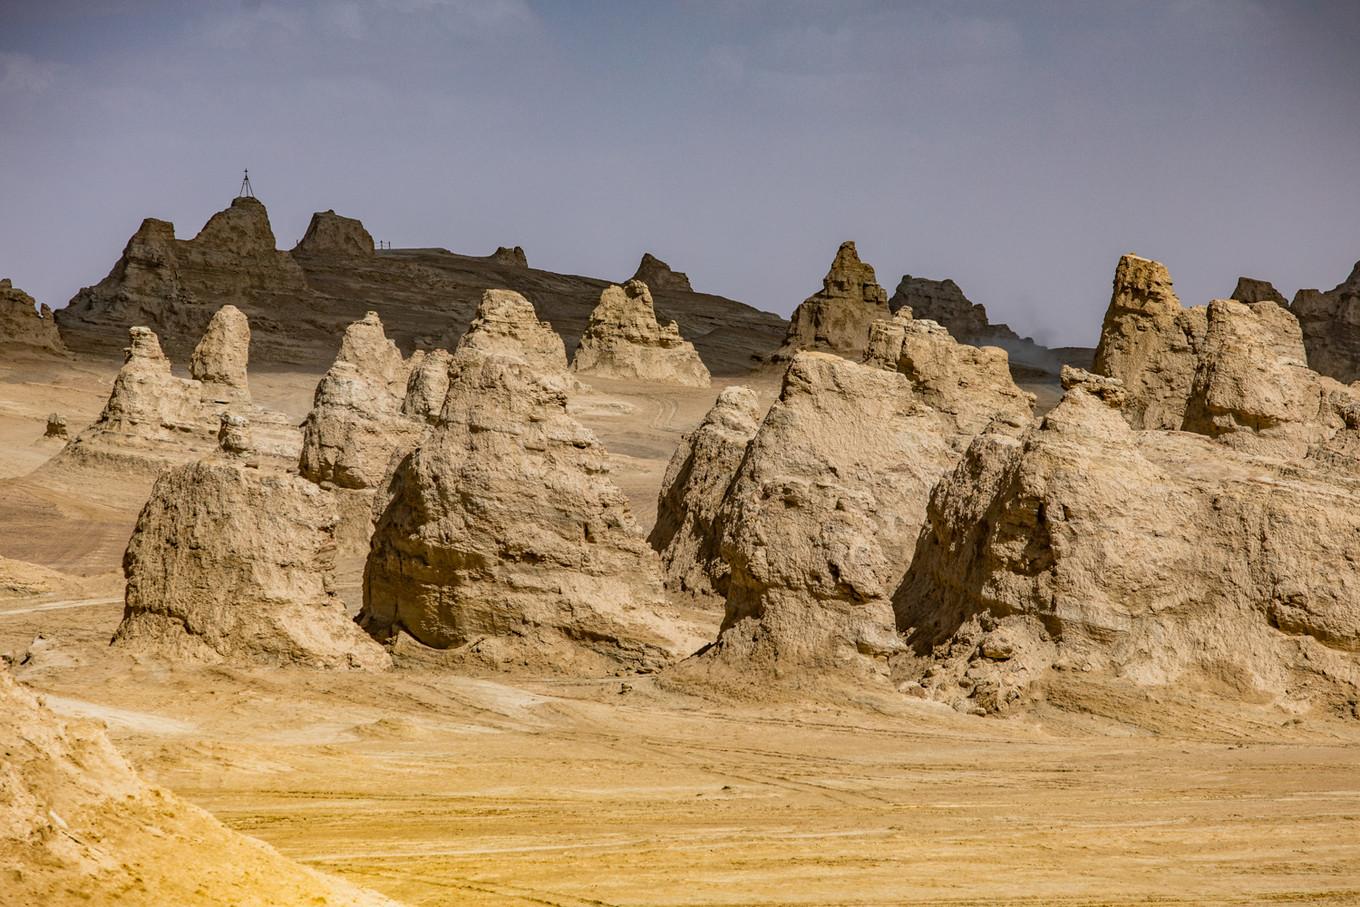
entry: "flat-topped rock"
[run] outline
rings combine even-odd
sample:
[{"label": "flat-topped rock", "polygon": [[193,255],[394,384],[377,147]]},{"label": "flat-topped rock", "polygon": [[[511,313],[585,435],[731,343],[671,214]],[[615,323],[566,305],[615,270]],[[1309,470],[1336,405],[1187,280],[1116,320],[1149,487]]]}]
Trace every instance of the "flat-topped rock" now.
[{"label": "flat-topped rock", "polygon": [[678,325],[673,321],[663,325],[658,322],[651,294],[647,286],[639,280],[630,280],[624,287],[612,286],[605,289],[576,350],[572,363],[572,371],[585,375],[702,387],[710,384],[710,375],[694,347],[681,336]]},{"label": "flat-topped rock", "polygon": [[1300,323],[1310,367],[1322,374],[1346,383],[1360,379],[1360,262],[1357,262],[1346,280],[1326,293],[1316,289],[1300,289],[1289,307]]},{"label": "flat-topped rock", "polygon": [[326,211],[314,213],[303,237],[293,249],[295,255],[313,255],[357,257],[372,256],[375,251],[375,245],[372,237],[360,220],[339,215],[331,208]]},{"label": "flat-topped rock", "polygon": [[1284,296],[1277,291],[1271,282],[1243,276],[1239,277],[1230,298],[1245,303],[1252,304],[1262,302],[1272,302],[1282,307],[1287,307],[1288,303]]}]

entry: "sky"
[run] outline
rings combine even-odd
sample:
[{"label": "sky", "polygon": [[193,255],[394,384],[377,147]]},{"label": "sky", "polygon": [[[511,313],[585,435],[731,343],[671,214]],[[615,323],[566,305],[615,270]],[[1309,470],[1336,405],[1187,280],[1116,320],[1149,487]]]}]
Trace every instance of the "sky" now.
[{"label": "sky", "polygon": [[993,318],[1050,345],[1095,345],[1118,255],[1131,251],[1166,262],[1187,306],[1230,294],[1239,273],[1271,280],[1285,293],[1340,283],[1360,254],[1360,3],[1169,0],[1165,2],[883,2],[788,0],[545,2],[534,0],[378,0],[338,2],[111,0],[0,0],[0,274],[55,308],[106,275],[143,217],[170,219],[187,239],[236,194],[243,167],[268,208],[280,247],[292,247],[317,209],[361,218],[377,240],[485,255],[499,245],[523,245],[532,267],[624,280],[648,250],[689,274],[694,286],[785,315],[817,288],[841,240],[852,239],[890,293],[903,274],[955,279]]}]

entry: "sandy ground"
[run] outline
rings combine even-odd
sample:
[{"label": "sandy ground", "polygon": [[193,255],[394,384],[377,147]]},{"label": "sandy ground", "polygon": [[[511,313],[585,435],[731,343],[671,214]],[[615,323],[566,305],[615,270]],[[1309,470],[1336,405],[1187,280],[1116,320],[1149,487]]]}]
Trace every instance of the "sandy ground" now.
[{"label": "sandy ground", "polygon": [[[182,666],[131,658],[106,646],[121,613],[117,565],[138,506],[137,489],[15,479],[38,467],[55,448],[36,444],[48,411],[64,411],[74,432],[97,413],[114,370],[112,364],[0,365],[0,555],[65,572],[30,570],[27,591],[0,588],[0,652],[14,653],[20,678],[45,694],[52,709],[105,720],[116,743],[146,776],[296,859],[415,905],[1080,904],[1360,904],[1360,731],[1353,726],[1181,698],[1105,690],[1010,721],[966,716],[914,699],[863,694],[825,703],[731,704],[680,695],[652,677],[609,677],[568,682],[403,669],[381,677]],[[645,529],[654,515],[656,488],[679,433],[696,423],[717,393],[595,382],[572,408],[609,445],[619,480]],[[256,400],[302,418],[317,375],[252,375]],[[777,382],[766,376],[755,382],[768,400]]]}]

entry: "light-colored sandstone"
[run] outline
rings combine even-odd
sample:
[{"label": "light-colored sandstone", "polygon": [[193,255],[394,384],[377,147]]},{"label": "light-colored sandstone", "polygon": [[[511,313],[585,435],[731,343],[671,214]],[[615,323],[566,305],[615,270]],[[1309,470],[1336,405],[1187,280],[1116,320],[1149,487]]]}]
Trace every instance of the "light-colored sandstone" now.
[{"label": "light-colored sandstone", "polygon": [[722,531],[716,521],[718,510],[750,442],[756,433],[762,415],[756,394],[744,386],[725,387],[697,429],[683,437],[666,469],[658,501],[658,515],[648,541],[660,553],[667,587],[699,595],[726,595],[729,569],[719,550]]},{"label": "light-colored sandstone", "polygon": [[201,383],[204,399],[224,403],[250,403],[247,371],[249,358],[250,328],[246,316],[235,306],[225,305],[214,315],[204,335],[194,350],[190,362],[190,375]]},{"label": "light-colored sandstone", "polygon": [[0,279],[0,347],[7,348],[17,347],[52,352],[66,352],[65,347],[59,334],[51,309],[45,305],[37,307],[34,299],[22,290],[15,288],[9,278]]},{"label": "light-colored sandstone", "polygon": [[633,279],[623,287],[613,286],[606,288],[593,312],[573,358],[572,369],[579,374],[629,380],[638,380],[698,387],[707,387],[711,377],[693,345],[681,336],[678,325],[673,321],[663,325],[658,322],[651,293],[643,282]]},{"label": "light-colored sandstone", "polygon": [[455,352],[507,355],[523,359],[534,367],[556,373],[564,373],[568,367],[563,340],[548,323],[539,320],[531,303],[515,291],[491,289],[484,292],[473,321],[458,343]]},{"label": "light-colored sandstone", "polygon": [[266,474],[237,462],[205,461],[173,469],[161,475],[140,515],[123,561],[127,582],[125,612],[113,642],[137,651],[162,653],[179,660],[378,670],[388,665],[388,655],[354,624],[333,592],[335,508],[328,495],[316,485],[294,476]]},{"label": "light-colored sandstone", "polygon": [[657,558],[638,531],[623,493],[609,480],[607,453],[594,436],[566,413],[566,376],[540,370],[522,358],[463,350],[454,356],[449,393],[441,420],[417,450],[400,464],[382,499],[365,576],[363,623],[379,639],[405,633],[427,646],[493,661],[529,664],[540,670],[572,672],[611,666],[654,670],[702,641],[669,618]]}]

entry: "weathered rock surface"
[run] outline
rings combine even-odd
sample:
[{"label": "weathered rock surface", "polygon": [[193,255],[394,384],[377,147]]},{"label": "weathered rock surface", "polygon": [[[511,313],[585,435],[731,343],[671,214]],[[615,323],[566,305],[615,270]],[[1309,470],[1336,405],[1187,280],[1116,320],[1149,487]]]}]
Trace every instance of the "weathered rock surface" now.
[{"label": "weathered rock surface", "polygon": [[955,472],[932,493],[927,527],[895,602],[898,626],[934,665],[920,679],[930,695],[962,707],[996,712],[1026,698],[1031,683],[1068,684],[1088,673],[1142,685],[1172,684],[1243,698],[1269,697],[1293,710],[1315,704],[1349,711],[1360,676],[1360,612],[1354,590],[1360,587],[1360,569],[1345,552],[1360,527],[1353,501],[1360,488],[1355,429],[1346,428],[1301,460],[1255,455],[1191,433],[1132,429],[1121,415],[1119,381],[1073,372],[1066,375],[1069,391],[1041,425],[1021,434],[1004,425],[981,434]]},{"label": "weathered rock surface", "polygon": [[6,806],[0,824],[0,873],[4,878],[4,902],[16,905],[88,904],[97,907],[157,907],[168,904],[191,904],[209,907],[249,904],[267,905],[312,904],[340,907],[395,907],[394,902],[317,873],[285,858],[265,844],[224,828],[213,816],[140,779],[94,722],[59,719],[43,702],[0,667],[0,802]]},{"label": "weathered rock surface", "polygon": [[631,279],[641,282],[654,291],[673,291],[692,292],[692,288],[687,274],[672,270],[667,263],[654,256],[649,252],[645,252],[636,271]]},{"label": "weathered rock surface", "polygon": [[381,503],[365,577],[363,625],[380,640],[403,632],[426,646],[443,649],[461,648],[462,654],[499,664],[507,661],[553,671],[594,670],[607,666],[654,669],[702,642],[671,619],[661,584],[658,559],[638,532],[624,495],[608,478],[607,453],[595,437],[567,414],[565,376],[540,370],[521,358],[463,350],[454,356],[449,395],[440,422],[415,452],[400,463]]},{"label": "weathered rock surface", "polygon": [[452,355],[446,350],[438,349],[427,352],[418,350],[409,361],[410,375],[402,405],[402,413],[429,423],[436,422],[441,412],[448,389]]},{"label": "weathered rock surface", "polygon": [[1126,253],[1117,265],[1111,302],[1105,316],[1092,371],[1122,380],[1127,392],[1126,415],[1134,428],[1179,429],[1183,421],[1186,405],[1207,326],[1207,310],[1203,307],[1184,309],[1173,290],[1170,275],[1161,263]]},{"label": "weathered rock surface", "polygon": [[[720,554],[731,568],[722,634],[704,658],[717,670],[731,667],[748,676],[779,676],[795,683],[828,672],[850,677],[885,675],[886,658],[901,647],[893,626],[890,598],[910,562],[932,486],[955,465],[974,430],[993,417],[1024,425],[1030,418],[1030,398],[1013,386],[1000,355],[999,388],[986,388],[986,380],[935,382],[927,369],[941,361],[957,368],[971,362],[991,372],[991,353],[966,348],[949,355],[934,347],[962,347],[936,324],[913,324],[904,314],[875,328],[900,340],[898,358],[905,370],[890,370],[819,353],[799,353],[786,373],[781,394],[753,438],[717,516],[722,532]],[[997,411],[984,413],[985,406],[952,406],[952,413],[926,403],[927,394],[943,405],[961,395],[988,394]],[[889,340],[879,335],[874,349],[890,349]]]},{"label": "weathered rock surface", "polygon": [[[518,246],[486,256],[461,255],[438,248],[388,249],[374,255],[359,225],[323,214],[317,233],[290,252],[265,251],[259,243],[245,251],[211,245],[216,230],[193,240],[176,240],[173,225],[156,219],[144,222],[109,275],[95,287],[85,288],[56,317],[66,343],[78,353],[116,354],[130,326],[152,326],[176,362],[187,357],[215,312],[224,304],[234,304],[251,320],[253,362],[326,367],[333,361],[344,328],[371,310],[378,311],[388,334],[404,352],[439,347],[452,349],[473,317],[486,288],[513,290],[529,298],[572,349],[609,281],[530,268]],[[786,319],[719,296],[651,287],[663,320],[675,319],[709,364],[727,374],[745,373],[756,356],[766,356],[778,346],[788,325]],[[236,204],[263,213],[263,205],[247,199]]]},{"label": "weathered rock surface", "polygon": [[176,240],[172,223],[148,218],[129,241],[118,264],[98,285],[82,289],[56,317],[64,339],[77,350],[107,350],[117,327],[146,326],[173,339],[176,355],[186,355],[208,326],[210,319],[223,305],[234,304],[268,335],[302,328],[285,314],[293,301],[309,295],[303,272],[292,256],[275,248],[275,240],[264,205],[254,198],[235,198],[230,207],[215,214],[194,239]]},{"label": "weathered rock surface", "polygon": [[705,388],[710,384],[710,375],[692,344],[683,338],[675,321],[662,326],[657,320],[651,295],[647,285],[637,280],[630,280],[624,287],[612,286],[604,291],[577,348],[571,368],[579,374],[620,379],[649,381]]},{"label": "weathered rock surface", "polygon": [[1357,262],[1346,280],[1328,292],[1312,289],[1300,289],[1289,308],[1300,322],[1307,351],[1309,366],[1317,372],[1347,383],[1360,379],[1360,262]]},{"label": "weathered rock surface", "polygon": [[331,208],[324,212],[317,212],[313,214],[305,234],[293,250],[293,254],[299,256],[311,255],[361,257],[374,255],[375,249],[374,240],[360,220],[339,215]]},{"label": "weathered rock surface", "polygon": [[762,414],[756,394],[746,387],[736,386],[725,388],[697,428],[682,438],[667,467],[658,500],[657,520],[647,540],[660,555],[667,588],[699,595],[726,595],[730,570],[720,551],[722,531],[717,522],[718,511],[752,438],[756,433]]},{"label": "weathered rock surface", "polygon": [[22,290],[14,288],[9,278],[0,279],[0,347],[9,348],[17,347],[43,351],[66,352],[51,310],[46,304],[38,308],[34,299]]},{"label": "weathered rock surface", "polygon": [[492,289],[485,291],[474,318],[456,346],[456,353],[474,353],[486,355],[505,355],[522,359],[534,367],[552,373],[566,373],[567,360],[563,341],[548,322],[540,321],[532,304],[520,294],[513,291]]},{"label": "weathered rock surface", "polygon": [[127,585],[124,618],[114,638],[115,644],[185,660],[377,670],[387,667],[389,656],[351,620],[333,590],[335,509],[328,495],[315,485],[294,476],[265,474],[236,462],[210,460],[172,469],[159,477],[140,515],[123,561]]},{"label": "weathered rock surface", "polygon": [[526,254],[523,248],[519,246],[509,247],[501,246],[489,257],[496,263],[509,266],[527,268],[528,264]]},{"label": "weathered rock surface", "polygon": [[247,371],[249,358],[250,328],[246,316],[233,305],[225,305],[213,316],[203,337],[195,348],[190,361],[190,375],[202,384],[203,398],[224,403],[236,402],[250,403]]},{"label": "weathered rock surface", "polygon": [[1239,276],[1233,292],[1230,298],[1244,303],[1252,304],[1260,302],[1272,302],[1282,307],[1287,307],[1288,303],[1284,296],[1277,291],[1271,282],[1243,276]]},{"label": "weathered rock surface", "polygon": [[52,413],[48,415],[44,435],[44,437],[56,439],[64,441],[69,439],[68,427],[66,418],[58,413]]},{"label": "weathered rock surface", "polygon": [[313,406],[302,427],[302,450],[298,472],[306,479],[352,489],[373,489],[380,485],[388,472],[389,460],[395,451],[412,447],[418,439],[425,425],[402,413],[409,375],[408,365],[394,343],[385,336],[383,326],[376,313],[371,312],[347,328],[337,358],[318,385]]},{"label": "weathered rock surface", "polygon": [[823,288],[800,304],[792,315],[785,339],[777,358],[790,358],[798,350],[818,350],[832,352],[858,359],[863,353],[868,343],[870,329],[874,321],[891,317],[886,290],[877,284],[873,268],[859,259],[854,242],[848,241],[841,244],[831,267],[823,282]]}]

